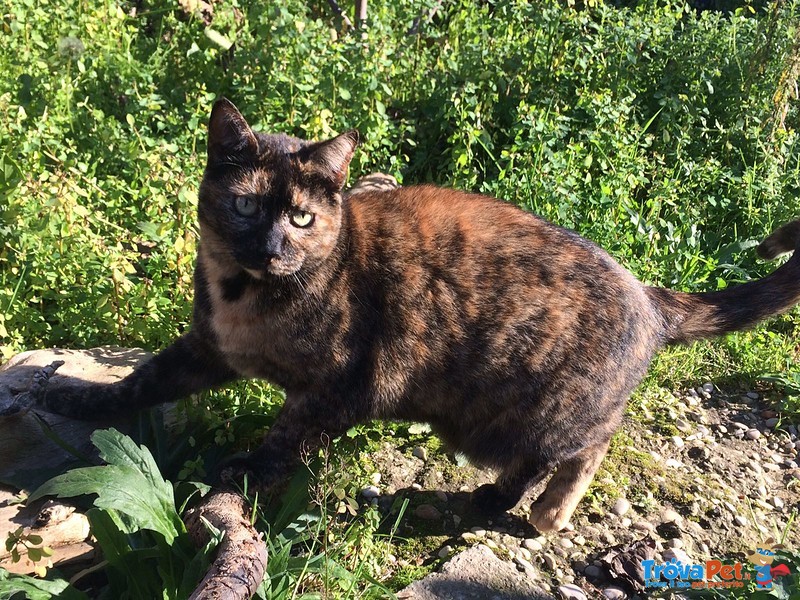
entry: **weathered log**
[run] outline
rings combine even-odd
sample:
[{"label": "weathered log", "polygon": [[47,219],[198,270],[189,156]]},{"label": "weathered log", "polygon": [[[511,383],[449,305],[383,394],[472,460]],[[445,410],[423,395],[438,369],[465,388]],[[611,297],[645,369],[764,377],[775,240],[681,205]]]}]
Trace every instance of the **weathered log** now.
[{"label": "weathered log", "polygon": [[216,552],[216,557],[204,578],[192,594],[189,600],[244,600],[254,595],[264,576],[268,559],[266,546],[261,536],[251,524],[247,516],[249,511],[245,501],[240,495],[226,491],[212,491],[198,506],[188,511],[184,520],[188,531],[197,546],[204,546],[210,538],[204,520],[217,529],[223,532],[224,536]]}]

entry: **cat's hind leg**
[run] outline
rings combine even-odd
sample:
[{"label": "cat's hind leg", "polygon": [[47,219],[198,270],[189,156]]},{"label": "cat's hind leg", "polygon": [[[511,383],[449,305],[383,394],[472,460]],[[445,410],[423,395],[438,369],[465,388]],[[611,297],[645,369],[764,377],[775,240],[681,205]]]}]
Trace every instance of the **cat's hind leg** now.
[{"label": "cat's hind leg", "polygon": [[587,490],[608,449],[609,441],[607,440],[587,447],[559,464],[555,473],[548,483],[545,490],[532,505],[529,521],[537,530],[543,533],[561,530],[567,525],[575,509]]}]

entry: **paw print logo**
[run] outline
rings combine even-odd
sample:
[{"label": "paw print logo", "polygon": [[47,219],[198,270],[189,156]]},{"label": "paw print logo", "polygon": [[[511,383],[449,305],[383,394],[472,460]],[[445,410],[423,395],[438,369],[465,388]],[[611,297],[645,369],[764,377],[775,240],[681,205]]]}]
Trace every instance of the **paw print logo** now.
[{"label": "paw print logo", "polygon": [[788,566],[784,564],[772,565],[776,555],[775,551],[785,547],[781,544],[776,544],[774,538],[769,538],[754,550],[750,550],[747,554],[748,560],[754,565],[756,572],[756,582],[759,588],[764,589],[771,589],[774,578],[791,574]]}]

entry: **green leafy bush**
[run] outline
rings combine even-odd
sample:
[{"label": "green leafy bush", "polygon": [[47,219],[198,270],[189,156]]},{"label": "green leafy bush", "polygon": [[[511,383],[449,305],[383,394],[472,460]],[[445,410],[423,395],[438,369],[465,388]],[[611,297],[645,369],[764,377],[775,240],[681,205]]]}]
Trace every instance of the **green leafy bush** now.
[{"label": "green leafy bush", "polygon": [[[767,3],[720,2],[728,12],[698,11],[680,2],[562,2],[401,0],[371,3],[367,29],[346,32],[324,2],[228,0],[213,2],[213,17],[181,8],[193,3],[65,0],[57,6],[37,0],[0,0],[0,357],[42,346],[84,347],[112,343],[159,349],[190,325],[191,275],[197,240],[195,222],[196,192],[205,159],[205,124],[215,97],[228,95],[258,129],[317,139],[356,126],[364,139],[352,166],[353,176],[373,171],[390,172],[405,183],[434,182],[497,195],[596,240],[644,281],[689,290],[711,290],[763,275],[773,268],[755,261],[751,246],[783,221],[800,216],[800,118],[795,91],[800,44],[798,0]],[[797,312],[748,333],[661,354],[645,386],[677,386],[709,376],[751,381],[765,372],[796,381]],[[385,594],[366,577],[380,574],[374,562],[360,580],[318,558],[317,535],[335,525],[319,516],[327,501],[320,501],[315,522],[275,543],[269,584],[274,595],[290,597],[335,586],[340,597]],[[170,467],[181,480],[203,474],[208,450],[246,445],[256,427],[244,414],[274,411],[282,399],[281,391],[251,383],[201,399],[210,434],[193,437]],[[99,538],[113,539],[155,511],[164,518],[136,531],[163,561],[176,554],[191,562],[171,498],[149,463],[110,466],[118,479],[144,478],[155,493],[137,516],[122,517],[121,506],[98,503],[92,518]],[[374,522],[362,515],[340,536],[342,557],[373,549]],[[110,555],[109,583],[121,585],[115,570],[123,562],[136,570],[149,562],[131,546]],[[177,597],[189,584],[165,566],[164,583]],[[71,491],[91,492],[94,471],[78,471]]]}]

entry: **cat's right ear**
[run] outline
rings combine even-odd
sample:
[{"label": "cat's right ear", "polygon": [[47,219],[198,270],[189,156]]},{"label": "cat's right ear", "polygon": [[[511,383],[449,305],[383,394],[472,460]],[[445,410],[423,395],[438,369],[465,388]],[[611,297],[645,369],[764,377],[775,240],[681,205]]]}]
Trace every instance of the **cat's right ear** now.
[{"label": "cat's right ear", "polygon": [[244,118],[233,103],[223,97],[216,101],[212,110],[208,128],[208,165],[219,165],[225,163],[238,163],[257,152],[258,144],[255,135]]}]

